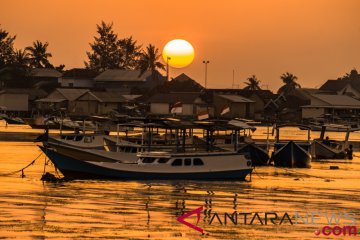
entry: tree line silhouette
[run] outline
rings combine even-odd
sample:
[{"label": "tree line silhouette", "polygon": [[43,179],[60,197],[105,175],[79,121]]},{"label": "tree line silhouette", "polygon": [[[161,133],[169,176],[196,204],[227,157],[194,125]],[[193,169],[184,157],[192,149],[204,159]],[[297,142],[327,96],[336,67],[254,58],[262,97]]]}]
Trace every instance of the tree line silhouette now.
[{"label": "tree line silhouette", "polygon": [[[139,70],[141,76],[145,71],[151,71],[154,79],[158,70],[165,70],[164,64],[160,62],[161,54],[158,48],[152,44],[148,44],[145,48],[135,40],[132,36],[119,39],[117,34],[113,31],[113,23],[106,23],[104,21],[96,25],[96,36],[94,36],[94,40],[90,45],[91,50],[86,52],[88,60],[84,62],[85,67],[94,71],[100,73],[108,69],[116,69]],[[64,71],[65,65],[54,66],[50,61],[52,54],[48,51],[49,43],[38,40],[34,41],[31,46],[26,47],[23,49],[16,49],[14,46],[15,36],[10,35],[6,30],[0,28],[0,69],[6,66],[12,66],[18,69],[28,70],[34,68],[54,68],[60,71]],[[279,77],[285,84],[279,88],[278,93],[290,94],[294,92],[296,88],[301,88],[300,84],[296,82],[297,77],[287,71]],[[251,90],[261,90],[260,81],[254,74],[247,79],[244,89]]]}]

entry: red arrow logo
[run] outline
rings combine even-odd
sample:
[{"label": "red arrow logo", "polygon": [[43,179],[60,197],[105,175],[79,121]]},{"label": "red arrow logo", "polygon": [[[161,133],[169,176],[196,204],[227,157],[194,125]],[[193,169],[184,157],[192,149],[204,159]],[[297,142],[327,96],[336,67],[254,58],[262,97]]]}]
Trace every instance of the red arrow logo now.
[{"label": "red arrow logo", "polygon": [[[203,229],[196,226],[200,220],[200,215],[203,209],[203,207],[200,207],[187,213],[177,218],[177,222],[178,221],[183,224],[199,232],[203,233]],[[184,220],[186,218],[194,214],[197,214],[197,220],[196,225],[194,225]]]}]

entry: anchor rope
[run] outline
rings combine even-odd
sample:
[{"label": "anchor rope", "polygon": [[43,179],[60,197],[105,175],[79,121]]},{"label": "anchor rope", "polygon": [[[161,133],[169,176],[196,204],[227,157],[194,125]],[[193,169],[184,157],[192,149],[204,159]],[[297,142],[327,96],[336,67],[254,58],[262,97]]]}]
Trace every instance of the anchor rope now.
[{"label": "anchor rope", "polygon": [[23,171],[35,163],[35,162],[43,153],[42,151],[38,156],[27,165],[24,167],[16,171],[11,172],[7,173],[0,174],[0,176],[8,176],[13,175],[17,173],[22,172],[22,176],[24,176],[24,172]]},{"label": "anchor rope", "polygon": [[311,177],[322,179],[326,180],[330,180],[330,178],[326,177],[317,176],[313,175],[300,172],[297,171],[284,168],[278,168],[276,169],[281,169],[285,171],[286,172],[293,173],[306,176]]}]

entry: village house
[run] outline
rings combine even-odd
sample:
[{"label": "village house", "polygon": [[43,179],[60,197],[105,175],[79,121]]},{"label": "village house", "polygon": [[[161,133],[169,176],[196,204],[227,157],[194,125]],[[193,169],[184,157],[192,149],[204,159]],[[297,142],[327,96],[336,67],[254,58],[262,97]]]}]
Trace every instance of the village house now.
[{"label": "village house", "polygon": [[345,120],[356,120],[360,115],[360,101],[352,97],[346,95],[326,94],[311,94],[311,103],[308,105],[301,106],[302,110],[302,119],[323,119],[327,118],[330,120],[340,119]]},{"label": "village house", "polygon": [[322,85],[319,89],[320,92],[328,93],[332,93],[340,95],[348,95],[353,97],[357,99],[360,99],[360,74],[354,69],[346,76],[342,78],[340,78],[336,80],[329,80]]},{"label": "village house", "polygon": [[112,112],[118,112],[123,104],[129,102],[126,98],[122,96],[122,93],[112,92],[89,91],[78,97],[75,101],[75,107],[74,112],[78,115],[94,115],[92,114],[100,115],[104,115],[108,114]]},{"label": "village house", "polygon": [[43,98],[36,100],[37,106],[38,109],[43,110],[56,110],[63,109],[70,113],[75,112],[75,100],[79,98],[80,96],[89,91],[91,90],[87,89],[79,89],[61,88],[57,88],[52,92],[45,98]]},{"label": "village house", "polygon": [[[232,118],[254,118],[254,113],[255,101],[249,99],[238,95],[232,94],[215,94],[214,97],[213,103],[215,110],[215,117]],[[224,114],[223,111],[225,108],[229,108],[228,112]]]},{"label": "village house", "polygon": [[95,82],[95,87],[100,90],[115,91],[119,91],[126,92],[130,93],[132,88],[147,89],[151,89],[158,85],[163,83],[166,81],[166,77],[162,76],[160,73],[156,72],[153,78],[153,74],[149,71],[144,72],[141,76],[140,70],[132,70],[112,69],[108,69],[94,78]]},{"label": "village house", "polygon": [[268,90],[254,90],[234,89],[209,89],[208,91],[212,97],[215,94],[220,94],[227,95],[227,94],[234,95],[238,95],[254,101],[254,112],[253,119],[258,120],[263,120],[265,116],[264,115],[264,110],[265,106],[269,103],[269,101],[276,99],[277,95]]},{"label": "village house", "polygon": [[[178,115],[189,116],[193,116],[193,117],[203,111],[208,109],[206,103],[200,98],[200,93],[194,92],[196,93],[190,92],[172,92],[170,93],[159,93],[152,96],[147,101],[150,105],[150,113],[158,115],[166,115],[171,114],[171,109],[176,103],[180,103],[182,108],[181,113],[177,113]],[[210,112],[211,115],[211,109]]]},{"label": "village house", "polygon": [[11,89],[4,89],[0,91],[0,106],[5,107],[7,111],[12,112],[12,111],[17,112],[26,112],[30,111],[35,108],[35,100],[36,100],[43,97],[47,95],[48,94],[44,91],[40,89],[33,89],[17,88],[13,88]]},{"label": "village house", "polygon": [[48,92],[51,91],[60,86],[59,81],[62,75],[60,72],[55,69],[51,68],[35,68],[30,71],[29,78],[32,83],[34,88],[39,88],[44,90]]},{"label": "village house", "polygon": [[59,82],[62,88],[86,88],[90,89],[94,87],[94,79],[97,75],[98,74],[94,71],[89,69],[74,68],[69,70],[68,70],[63,73],[61,78],[59,78]]}]

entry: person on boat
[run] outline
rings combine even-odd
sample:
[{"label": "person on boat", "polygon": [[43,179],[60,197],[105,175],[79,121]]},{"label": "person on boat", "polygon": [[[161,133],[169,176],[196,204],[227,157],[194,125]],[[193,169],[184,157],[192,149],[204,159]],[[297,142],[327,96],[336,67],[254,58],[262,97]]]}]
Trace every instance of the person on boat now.
[{"label": "person on boat", "polygon": [[347,159],[352,160],[353,158],[353,145],[351,144],[350,143],[349,147],[346,152],[347,158]]},{"label": "person on boat", "polygon": [[327,135],[324,141],[323,139],[323,144],[330,146],[330,141],[328,136]]}]

